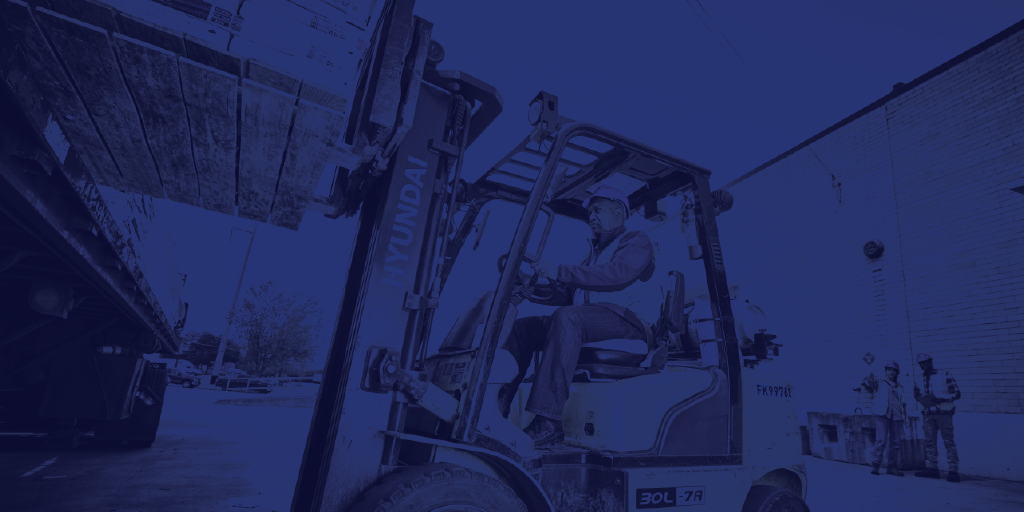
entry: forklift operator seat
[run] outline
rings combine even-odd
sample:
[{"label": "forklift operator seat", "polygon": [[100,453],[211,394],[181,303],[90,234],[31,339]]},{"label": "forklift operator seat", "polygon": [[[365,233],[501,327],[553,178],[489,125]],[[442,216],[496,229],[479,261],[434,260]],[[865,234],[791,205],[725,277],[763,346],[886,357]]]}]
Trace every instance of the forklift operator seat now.
[{"label": "forklift operator seat", "polygon": [[[586,371],[590,376],[608,378],[622,378],[660,371],[664,366],[667,353],[658,358],[658,351],[667,352],[667,347],[658,344],[653,340],[611,339],[585,344],[581,349],[577,365],[577,372]],[[685,328],[685,315],[683,309],[685,298],[685,280],[683,274],[677,271],[670,271],[664,287],[665,297],[660,318],[651,328],[653,337],[659,338],[669,331],[675,333]],[[642,365],[648,359],[652,360],[649,365]]]}]

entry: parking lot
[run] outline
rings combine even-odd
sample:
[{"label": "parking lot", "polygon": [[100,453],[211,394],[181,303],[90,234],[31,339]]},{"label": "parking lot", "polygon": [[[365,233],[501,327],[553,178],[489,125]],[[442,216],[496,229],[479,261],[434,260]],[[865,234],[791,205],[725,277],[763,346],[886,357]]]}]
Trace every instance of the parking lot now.
[{"label": "parking lot", "polygon": [[[0,510],[7,512],[67,511],[128,512],[193,512],[288,511],[312,411],[308,405],[316,387],[277,388],[269,395],[293,406],[241,405],[216,404],[218,400],[262,399],[268,395],[248,395],[209,388],[186,389],[169,387],[157,440],[150,449],[96,447],[87,438],[78,449],[42,447],[38,442],[4,440],[0,465]],[[844,512],[901,510],[972,511],[1024,511],[1024,483],[966,477],[958,484],[915,477],[870,476],[868,467],[805,457],[810,485],[807,502],[811,510]]]},{"label": "parking lot", "polygon": [[[110,449],[94,446],[87,438],[78,449],[40,447],[38,442],[6,440],[0,460],[0,494],[4,512],[37,511],[187,511],[191,512],[257,510],[288,511],[312,411],[309,407],[217,405],[216,401],[265,396],[207,388],[183,389],[179,385],[167,388],[166,401],[156,442],[148,449],[119,448]],[[270,396],[311,397],[317,387],[277,388]]]}]

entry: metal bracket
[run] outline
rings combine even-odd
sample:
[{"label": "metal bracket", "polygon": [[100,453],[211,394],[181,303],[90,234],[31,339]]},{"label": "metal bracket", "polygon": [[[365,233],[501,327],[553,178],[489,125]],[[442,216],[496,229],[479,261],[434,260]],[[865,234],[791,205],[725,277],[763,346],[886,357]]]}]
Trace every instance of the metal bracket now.
[{"label": "metal bracket", "polygon": [[752,348],[753,355],[760,360],[768,359],[769,351],[771,351],[773,355],[778,356],[778,346],[782,346],[771,342],[778,337],[775,335],[760,332],[754,334],[754,340]]},{"label": "metal bracket", "polygon": [[437,309],[439,306],[439,298],[433,298],[406,292],[404,304],[404,309],[409,310],[432,309]]},{"label": "metal bracket", "polygon": [[35,162],[39,170],[46,174],[47,176],[52,175],[52,172],[56,165],[52,157],[43,150],[38,145],[22,141],[17,141],[11,151],[11,155],[24,160]]},{"label": "metal bracket", "polygon": [[391,348],[374,346],[368,348],[364,375],[361,384],[362,390],[384,394],[390,392],[397,379],[399,368],[399,351]]},{"label": "metal bracket", "polygon": [[459,148],[451,144],[447,143],[432,138],[428,140],[429,149],[444,154],[451,157],[457,157],[459,154]]}]

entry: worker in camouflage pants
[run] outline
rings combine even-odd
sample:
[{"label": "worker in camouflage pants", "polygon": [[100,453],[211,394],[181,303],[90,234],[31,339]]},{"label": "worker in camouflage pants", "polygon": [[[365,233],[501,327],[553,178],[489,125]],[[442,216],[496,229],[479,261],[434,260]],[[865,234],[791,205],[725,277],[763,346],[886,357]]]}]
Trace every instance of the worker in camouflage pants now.
[{"label": "worker in camouflage pants", "polygon": [[918,355],[917,361],[923,372],[923,387],[914,386],[914,396],[923,404],[922,415],[926,449],[926,470],[915,472],[916,477],[939,478],[938,461],[937,437],[940,433],[947,453],[949,469],[947,480],[951,482],[959,482],[958,465],[959,460],[954,438],[953,416],[955,412],[954,401],[960,399],[961,393],[956,382],[948,371],[941,371],[934,369],[932,357],[928,354],[922,353]]}]

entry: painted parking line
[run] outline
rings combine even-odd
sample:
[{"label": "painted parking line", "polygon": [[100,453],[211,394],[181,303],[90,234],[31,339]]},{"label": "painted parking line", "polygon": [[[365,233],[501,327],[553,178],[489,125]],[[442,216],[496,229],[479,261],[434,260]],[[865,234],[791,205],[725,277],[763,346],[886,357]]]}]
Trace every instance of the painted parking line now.
[{"label": "painted parking line", "polygon": [[22,477],[27,477],[45,468],[53,463],[57,460],[57,457],[53,457],[55,458],[50,459],[34,469],[23,474]]}]

